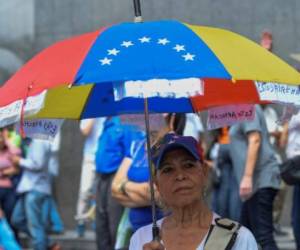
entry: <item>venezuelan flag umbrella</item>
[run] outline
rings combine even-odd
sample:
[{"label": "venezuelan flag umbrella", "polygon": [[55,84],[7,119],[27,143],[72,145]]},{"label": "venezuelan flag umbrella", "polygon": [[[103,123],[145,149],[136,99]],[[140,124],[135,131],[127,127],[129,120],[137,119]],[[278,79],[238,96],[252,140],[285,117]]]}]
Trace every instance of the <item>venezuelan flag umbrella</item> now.
[{"label": "venezuelan flag umbrella", "polygon": [[18,120],[22,109],[25,116],[34,115],[39,118],[60,118],[81,119],[100,116],[115,115],[126,113],[144,113],[144,102],[142,97],[148,97],[149,103],[148,107],[150,112],[190,112],[197,111],[211,107],[234,103],[259,103],[260,99],[254,81],[283,83],[296,85],[300,83],[300,76],[298,72],[280,59],[253,42],[235,33],[221,29],[191,25],[175,21],[166,20],[141,23],[123,23],[103,28],[97,31],[78,36],[59,42],[46,49],[37,55],[21,68],[0,90],[0,124],[3,125]]}]

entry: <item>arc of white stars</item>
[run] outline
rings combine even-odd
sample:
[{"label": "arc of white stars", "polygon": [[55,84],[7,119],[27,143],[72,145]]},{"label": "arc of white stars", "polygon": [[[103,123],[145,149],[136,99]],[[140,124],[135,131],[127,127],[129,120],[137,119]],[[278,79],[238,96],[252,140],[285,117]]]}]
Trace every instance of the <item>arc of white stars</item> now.
[{"label": "arc of white stars", "polygon": [[144,36],[145,37],[139,38],[139,41],[142,43],[149,43],[151,39],[152,38],[148,37]]},{"label": "arc of white stars", "polygon": [[127,48],[134,45],[132,42],[133,41],[123,41],[121,45],[122,46]]},{"label": "arc of white stars", "polygon": [[112,55],[117,56],[117,54],[121,51],[119,50],[118,50],[114,48],[110,50],[106,50],[108,51],[108,55]]},{"label": "arc of white stars", "polygon": [[166,38],[162,38],[164,39],[159,39],[158,42],[158,44],[165,45],[168,43],[170,43],[170,41]]},{"label": "arc of white stars", "polygon": [[178,52],[183,51],[185,51],[185,46],[183,45],[176,44],[176,46],[172,48]]},{"label": "arc of white stars", "polygon": [[194,61],[194,59],[195,55],[188,53],[184,55],[181,56],[184,57],[185,61]]},{"label": "arc of white stars", "polygon": [[106,57],[105,58],[98,60],[100,61],[102,66],[105,65],[111,65],[112,59],[110,59]]}]

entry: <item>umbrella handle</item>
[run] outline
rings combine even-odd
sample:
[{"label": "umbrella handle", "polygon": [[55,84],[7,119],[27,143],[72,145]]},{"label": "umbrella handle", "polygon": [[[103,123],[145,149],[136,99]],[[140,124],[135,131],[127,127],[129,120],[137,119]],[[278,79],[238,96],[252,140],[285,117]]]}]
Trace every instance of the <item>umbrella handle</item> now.
[{"label": "umbrella handle", "polygon": [[161,242],[160,241],[160,236],[159,227],[157,225],[153,225],[152,228],[152,233],[153,241]]},{"label": "umbrella handle", "polygon": [[155,169],[153,163],[152,165],[151,156],[150,133],[149,114],[148,103],[148,99],[146,96],[144,99],[144,110],[145,118],[146,132],[147,152],[148,163],[150,174],[149,173],[150,179],[150,193],[151,201],[152,221],[152,231],[153,239],[154,241],[158,241],[160,240],[159,229],[157,225],[156,207],[155,202],[154,178]]},{"label": "umbrella handle", "polygon": [[141,6],[140,1],[141,0],[133,0],[134,6],[135,17],[134,21],[137,22],[142,22]]}]

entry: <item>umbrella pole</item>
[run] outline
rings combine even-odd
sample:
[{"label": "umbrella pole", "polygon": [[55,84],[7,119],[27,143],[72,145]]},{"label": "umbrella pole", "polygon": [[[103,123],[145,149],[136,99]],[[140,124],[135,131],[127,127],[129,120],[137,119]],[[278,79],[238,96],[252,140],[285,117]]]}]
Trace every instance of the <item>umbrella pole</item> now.
[{"label": "umbrella pole", "polygon": [[141,0],[133,0],[134,6],[135,17],[134,20],[136,22],[142,22],[141,6],[140,1]]},{"label": "umbrella pole", "polygon": [[159,241],[159,229],[157,225],[156,209],[155,200],[154,181],[154,175],[155,171],[154,166],[151,161],[151,154],[150,135],[149,115],[148,102],[148,97],[144,98],[144,111],[145,119],[146,131],[147,151],[148,164],[150,173],[150,191],[151,199],[152,219],[153,224],[152,226],[152,230],[153,240]]}]

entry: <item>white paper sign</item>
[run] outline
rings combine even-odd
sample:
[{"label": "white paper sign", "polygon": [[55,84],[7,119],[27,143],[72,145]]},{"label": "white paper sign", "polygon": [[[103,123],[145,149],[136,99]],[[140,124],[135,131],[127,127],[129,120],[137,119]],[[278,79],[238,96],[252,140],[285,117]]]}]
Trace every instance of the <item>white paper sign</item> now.
[{"label": "white paper sign", "polygon": [[123,84],[114,84],[114,92],[115,100],[121,100],[122,98],[129,97],[141,98],[152,97],[158,97],[169,98],[167,97],[176,98],[187,97],[204,94],[203,87],[203,82],[198,78],[189,78],[185,79],[172,80],[162,79],[153,79],[145,81],[127,81]]},{"label": "white paper sign", "polygon": [[[23,100],[18,100],[4,107],[0,107],[0,127],[2,127],[15,123],[20,120],[22,107],[23,103]],[[43,92],[35,96],[29,97],[27,98],[26,103],[24,107],[24,117],[36,114],[39,110],[43,108],[46,94],[46,91],[43,91]]]},{"label": "white paper sign", "polygon": [[[41,139],[50,140],[54,139],[55,136],[58,132],[59,131],[64,120],[62,119],[35,119],[31,120],[25,120],[23,123],[23,129],[26,136],[27,137]],[[20,123],[17,124],[17,129],[20,130]]]},{"label": "white paper sign", "polygon": [[250,104],[241,104],[239,105],[228,105],[220,107],[212,108],[208,110],[207,127],[210,130],[232,125],[238,122],[248,121],[252,121],[254,119],[255,115],[255,106]]},{"label": "white paper sign", "polygon": [[269,101],[287,104],[291,104],[300,105],[300,90],[299,86],[296,86],[284,84],[273,83],[255,82],[257,90],[259,94],[260,98],[260,100]]}]

